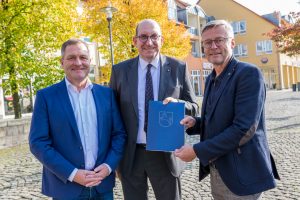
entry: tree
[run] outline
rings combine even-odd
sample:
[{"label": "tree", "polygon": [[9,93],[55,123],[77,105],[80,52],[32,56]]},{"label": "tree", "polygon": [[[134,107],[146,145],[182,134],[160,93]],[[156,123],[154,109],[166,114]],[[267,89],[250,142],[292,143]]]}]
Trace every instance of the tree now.
[{"label": "tree", "polygon": [[290,56],[299,55],[300,53],[300,12],[296,13],[291,13],[292,17],[295,19],[295,23],[293,24],[287,22],[283,20],[281,26],[275,28],[270,32],[266,34],[272,39],[272,40],[276,42],[277,47],[278,47],[280,52],[285,53]]},{"label": "tree", "polygon": [[101,80],[101,83],[105,85],[109,83],[111,74],[111,65],[110,67],[107,63],[105,66],[101,67],[101,78],[100,76]]},{"label": "tree", "polygon": [[58,56],[55,55],[63,41],[75,35],[75,20],[77,13],[76,9],[78,0],[58,0],[54,1],[50,0],[0,0],[0,74],[0,78],[7,77],[9,78],[2,86],[6,91],[9,90],[13,97],[13,103],[15,118],[21,118],[21,110],[19,93],[20,89],[27,87],[32,83],[35,90],[46,86],[55,82],[63,76],[60,68]]},{"label": "tree", "polygon": [[[132,58],[138,54],[137,50],[134,48],[132,39],[135,34],[135,29],[138,22],[144,19],[149,18],[156,20],[160,24],[164,41],[162,49],[162,53],[171,56],[176,57],[181,59],[186,57],[190,51],[191,45],[189,36],[184,26],[168,19],[168,11],[167,2],[163,0],[113,0],[113,6],[117,8],[119,12],[113,13],[112,26],[113,44],[115,63],[117,63],[126,59]],[[91,36],[92,40],[100,43],[100,52],[104,55],[107,60],[110,60],[110,55],[108,23],[105,14],[100,12],[100,8],[107,6],[107,1],[97,0],[89,0],[84,4],[83,25],[83,31],[87,34]]]}]

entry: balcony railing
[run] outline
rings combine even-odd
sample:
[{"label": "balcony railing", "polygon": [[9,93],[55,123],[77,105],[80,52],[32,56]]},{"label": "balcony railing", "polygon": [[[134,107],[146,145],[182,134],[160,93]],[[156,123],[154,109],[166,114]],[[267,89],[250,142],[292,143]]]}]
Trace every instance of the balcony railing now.
[{"label": "balcony railing", "polygon": [[198,30],[198,29],[194,27],[191,27],[188,29],[189,33],[190,33],[194,35],[199,35]]},{"label": "balcony railing", "polygon": [[198,52],[191,52],[194,57],[199,58],[200,57],[200,53]]}]

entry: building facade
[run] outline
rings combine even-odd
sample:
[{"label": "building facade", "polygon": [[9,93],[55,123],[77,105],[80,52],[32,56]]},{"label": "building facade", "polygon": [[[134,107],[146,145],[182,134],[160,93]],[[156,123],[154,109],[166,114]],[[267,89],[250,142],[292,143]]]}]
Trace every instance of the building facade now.
[{"label": "building facade", "polygon": [[202,96],[204,88],[204,83],[206,78],[210,73],[212,69],[211,64],[207,62],[207,60],[203,57],[201,43],[201,37],[200,33],[202,28],[206,23],[207,19],[207,16],[204,11],[199,5],[192,5],[180,0],[168,0],[168,16],[170,20],[174,20],[178,23],[184,24],[187,30],[190,35],[192,48],[190,53],[185,59],[186,62],[190,71],[192,85],[197,96]]},{"label": "building facade", "polygon": [[[276,27],[280,25],[281,18],[280,13],[276,12],[268,17],[259,15],[233,0],[202,0],[197,3],[204,9],[207,15],[212,16],[216,19],[224,19],[230,21],[234,30],[236,45],[234,50],[234,54],[239,60],[252,63],[258,66],[261,70],[265,79],[266,87],[270,89],[284,89],[291,88],[293,84],[300,82],[300,56],[290,57],[278,52],[276,45],[266,34]],[[272,18],[278,19],[279,23],[277,25]]]}]

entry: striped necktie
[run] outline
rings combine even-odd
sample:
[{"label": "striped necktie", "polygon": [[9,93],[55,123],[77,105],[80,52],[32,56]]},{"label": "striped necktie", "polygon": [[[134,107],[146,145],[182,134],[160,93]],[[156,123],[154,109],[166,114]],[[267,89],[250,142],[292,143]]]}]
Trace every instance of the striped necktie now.
[{"label": "striped necktie", "polygon": [[145,92],[145,114],[144,127],[144,131],[147,132],[148,120],[148,112],[149,102],[150,100],[154,100],[153,89],[152,77],[151,73],[151,69],[152,65],[150,64],[148,64],[147,67],[146,79]]}]

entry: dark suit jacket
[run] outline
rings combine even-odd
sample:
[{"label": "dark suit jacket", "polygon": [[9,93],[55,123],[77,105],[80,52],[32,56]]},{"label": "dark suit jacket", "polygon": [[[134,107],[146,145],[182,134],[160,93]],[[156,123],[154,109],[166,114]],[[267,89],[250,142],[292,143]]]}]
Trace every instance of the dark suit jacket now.
[{"label": "dark suit jacket", "polygon": [[[247,195],[261,192],[268,189],[275,187],[275,183],[274,176],[278,177],[275,165],[272,159],[267,141],[265,122],[264,106],[266,94],[264,82],[261,72],[257,67],[248,63],[240,62],[232,58],[222,82],[215,99],[216,103],[212,105],[211,115],[206,116],[206,121],[203,120],[207,102],[208,93],[212,84],[211,75],[207,78],[202,108],[201,118],[197,118],[196,126],[192,129],[187,130],[188,133],[201,133],[201,142],[194,145],[194,149],[200,161],[200,180],[204,178],[209,172],[209,164],[214,163],[227,187],[234,193],[238,195]],[[204,128],[206,133],[204,136]]]},{"label": "dark suit jacket", "polygon": [[[57,198],[76,198],[84,187],[74,182],[67,181],[74,168],[84,169],[84,155],[81,141],[74,114],[67,90],[65,81],[63,81],[37,92],[35,104],[32,119],[29,138],[30,150],[43,165],[42,193],[49,196]],[[122,121],[116,104],[114,95],[111,89],[94,84],[92,91],[97,111],[98,135],[98,153],[95,167],[103,163],[109,164],[113,172],[107,177],[96,187],[99,192],[103,192],[113,189],[115,182],[115,176],[114,172],[122,156],[126,137]]]},{"label": "dark suit jacket", "polygon": [[[113,66],[110,84],[111,88],[115,91],[117,101],[120,107],[121,114],[123,119],[126,131],[128,134],[128,139],[125,150],[124,159],[121,161],[119,169],[121,173],[129,175],[132,169],[136,147],[136,143],[138,131],[138,62],[139,58],[136,57]],[[161,101],[168,97],[179,99],[179,101],[185,102],[186,114],[195,115],[198,111],[198,106],[196,103],[195,96],[190,81],[185,63],[179,61],[175,59],[161,55],[160,60],[161,61],[159,91],[158,99]],[[165,156],[169,169],[174,176],[178,177],[183,169],[183,163],[171,153],[165,153]]]}]

